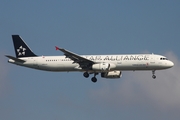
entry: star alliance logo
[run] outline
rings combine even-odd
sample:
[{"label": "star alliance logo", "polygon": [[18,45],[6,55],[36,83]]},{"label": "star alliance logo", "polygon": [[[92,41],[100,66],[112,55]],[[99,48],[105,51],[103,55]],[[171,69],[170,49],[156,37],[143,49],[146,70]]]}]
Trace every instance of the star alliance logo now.
[{"label": "star alliance logo", "polygon": [[17,48],[18,56],[25,55],[26,48],[23,48],[21,45],[18,50]]}]

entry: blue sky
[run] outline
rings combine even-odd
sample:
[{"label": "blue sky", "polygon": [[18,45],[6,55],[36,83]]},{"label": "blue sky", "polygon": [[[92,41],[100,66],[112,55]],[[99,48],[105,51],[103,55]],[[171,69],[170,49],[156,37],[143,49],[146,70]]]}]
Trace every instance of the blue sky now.
[{"label": "blue sky", "polygon": [[[117,0],[111,1],[107,0],[91,1],[80,0],[74,1],[61,0],[57,1],[43,1],[39,0],[33,1],[23,1],[17,0],[15,1],[2,1],[0,5],[1,22],[0,33],[0,38],[1,42],[0,47],[0,119],[5,120],[33,120],[44,120],[75,119],[82,120],[86,119],[93,120],[105,119],[103,120],[116,119],[153,120],[151,119],[160,120],[177,120],[180,116],[180,74],[179,76],[180,66],[179,62],[180,54],[179,50],[180,28],[180,1],[176,0],[143,1],[123,0]],[[50,72],[40,71],[13,65],[6,63],[8,59],[4,57],[5,54],[14,55],[14,50],[11,38],[11,34],[19,34],[37,55],[62,55],[62,53],[55,50],[54,46],[62,47],[79,54],[115,54],[138,53],[152,53],[161,54],[166,56],[176,64],[172,69],[161,71],[157,71],[157,80],[152,80],[151,75],[151,71],[147,72],[123,72],[123,78],[115,80],[102,79],[98,75],[98,82],[94,84],[90,80],[83,77],[82,73],[75,72],[71,73]]]}]

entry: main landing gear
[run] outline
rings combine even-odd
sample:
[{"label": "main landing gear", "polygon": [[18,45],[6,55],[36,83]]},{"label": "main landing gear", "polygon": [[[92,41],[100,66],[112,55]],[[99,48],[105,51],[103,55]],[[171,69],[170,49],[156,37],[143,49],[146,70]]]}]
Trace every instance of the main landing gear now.
[{"label": "main landing gear", "polygon": [[84,72],[83,76],[86,78],[90,77],[89,76],[89,73],[88,72]]},{"label": "main landing gear", "polygon": [[[91,78],[91,81],[95,83],[96,81],[97,83],[97,80],[96,75],[99,73],[94,73],[94,77]],[[89,76],[89,73],[88,72],[84,72],[83,76],[86,78],[90,77]]]},{"label": "main landing gear", "polygon": [[153,76],[152,74],[152,77],[154,80],[156,78],[155,71],[154,69],[152,72]]}]

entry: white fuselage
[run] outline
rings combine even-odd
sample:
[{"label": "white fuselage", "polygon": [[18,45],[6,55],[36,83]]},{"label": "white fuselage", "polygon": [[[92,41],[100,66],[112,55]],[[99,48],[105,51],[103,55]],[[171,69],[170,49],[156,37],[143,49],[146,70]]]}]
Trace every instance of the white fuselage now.
[{"label": "white fuselage", "polygon": [[[138,70],[157,70],[166,69],[171,67],[174,65],[171,61],[166,59],[166,57],[160,55],[150,54],[132,54],[124,55],[126,54],[123,55],[83,55],[81,56],[87,59],[88,59],[97,63],[109,63],[109,64],[114,67],[111,70],[111,67],[108,71],[118,70],[122,71],[125,70],[129,70],[133,71]],[[72,71],[85,71],[80,68],[78,63],[73,63],[73,61],[71,59],[67,58],[64,56],[40,56],[36,57],[26,57],[18,58],[23,60],[26,62],[18,62],[11,59],[10,58],[8,62],[22,66],[23,66],[36,69],[48,71],[57,71],[61,72]],[[88,72],[97,72],[94,70],[88,70]],[[102,71],[97,71],[100,72]]]}]

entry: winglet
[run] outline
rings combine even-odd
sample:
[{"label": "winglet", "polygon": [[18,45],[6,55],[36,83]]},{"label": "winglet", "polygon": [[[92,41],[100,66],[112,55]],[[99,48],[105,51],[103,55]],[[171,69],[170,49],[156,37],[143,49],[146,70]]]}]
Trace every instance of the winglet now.
[{"label": "winglet", "polygon": [[56,50],[59,50],[60,48],[56,46],[55,45]]}]

